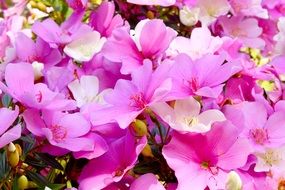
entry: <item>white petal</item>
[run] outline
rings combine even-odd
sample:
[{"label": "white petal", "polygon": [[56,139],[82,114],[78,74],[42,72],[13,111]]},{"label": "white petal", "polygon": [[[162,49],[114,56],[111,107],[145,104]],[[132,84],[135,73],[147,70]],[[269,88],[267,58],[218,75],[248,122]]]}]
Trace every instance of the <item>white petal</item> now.
[{"label": "white petal", "polygon": [[90,32],[81,37],[80,37],[72,42],[65,46],[64,51],[67,55],[73,58],[77,61],[88,61],[92,59],[95,54],[99,52],[102,48],[106,40],[106,38],[100,38],[100,33],[96,31],[92,31],[94,32]]},{"label": "white petal", "polygon": [[197,117],[199,121],[199,123],[203,123],[202,124],[211,126],[214,122],[225,121],[226,119],[224,115],[221,111],[212,109],[213,110],[208,110],[204,112],[203,112],[198,116]]},{"label": "white petal", "polygon": [[84,91],[86,96],[90,97],[94,97],[97,96],[99,89],[99,81],[97,77],[95,76],[89,76],[85,75],[80,78],[80,82],[82,87]]},{"label": "white petal", "polygon": [[178,100],[175,102],[174,111],[177,118],[184,118],[185,116],[190,117],[197,116],[199,114],[200,110],[200,103],[192,97],[189,98],[181,100]]}]

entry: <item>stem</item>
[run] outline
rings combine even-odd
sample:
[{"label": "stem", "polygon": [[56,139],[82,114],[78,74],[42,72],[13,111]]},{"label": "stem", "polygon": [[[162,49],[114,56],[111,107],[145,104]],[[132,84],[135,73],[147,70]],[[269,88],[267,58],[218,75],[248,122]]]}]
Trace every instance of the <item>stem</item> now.
[{"label": "stem", "polygon": [[165,143],[167,139],[170,131],[170,127],[168,127],[164,140]]}]

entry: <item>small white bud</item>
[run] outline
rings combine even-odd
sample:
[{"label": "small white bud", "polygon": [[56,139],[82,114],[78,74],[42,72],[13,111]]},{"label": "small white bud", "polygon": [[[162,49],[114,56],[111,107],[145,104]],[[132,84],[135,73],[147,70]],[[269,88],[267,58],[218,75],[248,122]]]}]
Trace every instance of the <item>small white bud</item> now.
[{"label": "small white bud", "polygon": [[36,61],[35,60],[32,64],[33,69],[34,73],[35,80],[36,80],[40,79],[43,75],[42,70],[43,72],[44,66],[44,64]]},{"label": "small white bud", "polygon": [[241,190],[242,188],[242,181],[239,175],[235,171],[231,171],[229,174],[228,172],[227,179],[225,187],[226,190]]},{"label": "small white bud", "polygon": [[181,9],[180,9],[179,13],[179,17],[182,24],[186,26],[192,26],[196,24],[198,22],[200,10],[199,8],[190,8],[186,6],[185,6]]},{"label": "small white bud", "polygon": [[15,146],[11,141],[8,146],[8,151],[11,152],[15,152],[16,151],[16,147]]}]

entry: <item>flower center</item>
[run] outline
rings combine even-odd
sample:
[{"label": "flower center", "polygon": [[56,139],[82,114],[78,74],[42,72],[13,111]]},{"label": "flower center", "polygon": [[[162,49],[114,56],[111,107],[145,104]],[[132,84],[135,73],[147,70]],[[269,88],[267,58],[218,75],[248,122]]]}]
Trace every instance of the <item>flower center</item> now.
[{"label": "flower center", "polygon": [[199,82],[197,77],[192,77],[191,80],[188,81],[189,86],[192,92],[193,92],[197,91],[200,87]]},{"label": "flower center", "polygon": [[120,168],[118,169],[117,170],[113,172],[113,176],[116,177],[122,176],[124,174],[124,170]]},{"label": "flower center", "polygon": [[36,95],[35,93],[35,97],[38,103],[40,103],[42,100],[42,92],[40,90]]},{"label": "flower center", "polygon": [[130,106],[133,107],[140,109],[144,109],[145,108],[147,103],[146,102],[144,98],[142,93],[140,93],[142,92],[138,93],[134,95],[133,94],[130,98],[131,102],[130,100]]},{"label": "flower center", "polygon": [[202,169],[207,170],[212,174],[214,175],[218,174],[218,167],[214,166],[211,166],[210,161],[203,161],[200,165]]},{"label": "flower center", "polygon": [[272,166],[277,164],[282,160],[282,156],[277,152],[273,150],[269,150],[261,156],[264,161],[267,165]]},{"label": "flower center", "polygon": [[210,165],[208,161],[203,161],[201,164],[201,168],[207,170],[209,169],[209,165]]},{"label": "flower center", "polygon": [[185,117],[184,120],[185,124],[189,127],[192,127],[193,125],[197,125],[199,122],[198,118],[194,117]]},{"label": "flower center", "polygon": [[65,139],[65,138],[67,134],[67,130],[63,127],[56,125],[52,126],[51,125],[50,129],[52,133],[53,137],[53,140],[57,142],[59,142]]},{"label": "flower center", "polygon": [[267,131],[261,128],[256,128],[258,129],[254,129],[250,130],[250,136],[254,141],[257,144],[263,145],[268,139],[268,136]]}]

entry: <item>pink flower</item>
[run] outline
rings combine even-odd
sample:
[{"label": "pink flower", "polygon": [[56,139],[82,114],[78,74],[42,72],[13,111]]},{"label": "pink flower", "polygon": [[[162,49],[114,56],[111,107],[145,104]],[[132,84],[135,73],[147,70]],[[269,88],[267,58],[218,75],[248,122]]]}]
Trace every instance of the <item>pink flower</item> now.
[{"label": "pink flower", "polygon": [[90,16],[90,20],[89,24],[97,31],[102,35],[100,36],[109,37],[110,37],[114,29],[124,26],[125,23],[121,16],[118,14],[117,13],[114,17],[115,10],[115,6],[113,2],[102,2],[100,6],[96,10],[92,12]]},{"label": "pink flower", "polygon": [[201,58],[194,61],[184,54],[179,54],[175,59],[175,61],[170,71],[170,75],[173,79],[173,96],[177,98],[178,97],[186,97],[190,95],[194,95],[217,98],[221,92],[224,85],[222,84],[241,69],[240,66],[232,62],[228,62],[223,65],[224,57],[220,55],[207,55]]},{"label": "pink flower", "polygon": [[232,8],[235,15],[241,14],[245,16],[256,16],[264,19],[268,19],[269,18],[268,11],[264,8],[261,6],[262,0],[231,0],[229,1],[230,3]]},{"label": "pink flower", "polygon": [[23,33],[18,33],[15,43],[16,53],[19,60],[23,62],[28,62],[32,63],[35,62],[39,62],[45,64],[49,66],[52,66],[60,62],[62,58],[60,51],[58,49],[54,49],[50,47],[47,43],[40,38],[37,38],[36,42],[35,42],[30,38]]},{"label": "pink flower", "polygon": [[262,28],[258,26],[258,22],[257,19],[253,18],[245,18],[240,16],[238,17],[234,17],[234,16],[230,18],[226,17],[224,17],[220,18],[219,21],[223,29],[223,34],[231,37],[240,39],[243,42],[244,46],[255,48],[264,48],[265,44],[264,40],[261,39],[260,36],[262,33]]},{"label": "pink flower", "polygon": [[64,95],[59,93],[54,92],[49,89],[46,84],[42,83],[38,83],[34,84],[34,72],[31,64],[25,63],[18,63],[16,64],[8,64],[5,71],[5,77],[6,87],[1,81],[0,85],[0,89],[9,94],[18,101],[28,107],[31,107],[39,109],[60,110],[71,110],[75,108],[75,101],[65,99]]},{"label": "pink flower", "polygon": [[88,2],[88,0],[67,0],[67,2],[69,6],[70,7],[75,10],[78,11],[82,10],[83,9],[84,9]]},{"label": "pink flower", "polygon": [[136,138],[128,129],[125,135],[120,138],[115,139],[109,146],[109,151],[102,156],[94,159],[89,162],[84,168],[79,179],[79,190],[93,190],[102,189],[110,184],[114,182],[119,182],[127,171],[132,168],[135,163],[136,163],[137,157],[146,144],[146,138],[144,137],[140,139],[136,139]]},{"label": "pink flower", "polygon": [[[154,19],[152,20],[143,20],[139,22],[135,29],[135,35],[131,36],[126,29],[120,28],[114,30],[112,35],[107,41],[104,46],[102,50],[102,54],[109,60],[115,62],[122,62],[121,74],[129,74],[143,64],[143,59],[149,59],[155,62],[160,58],[161,58],[171,42],[177,34],[172,28],[166,27],[162,20]],[[152,38],[149,38],[149,34],[152,34]]]},{"label": "pink flower", "polygon": [[34,33],[39,37],[49,44],[51,47],[56,48],[59,46],[64,45],[70,42],[77,37],[78,37],[88,32],[92,32],[92,28],[85,24],[81,24],[81,20],[84,14],[84,11],[75,11],[68,19],[59,26],[55,21],[49,18],[41,22],[37,21],[33,24],[32,29],[33,33]]},{"label": "pink flower", "polygon": [[182,134],[175,132],[173,134],[170,143],[163,148],[163,154],[168,164],[175,172],[178,182],[177,190],[188,190],[190,186],[198,190],[204,190],[207,186],[211,189],[220,189],[225,187],[226,177],[227,172],[238,168],[244,166],[247,160],[247,157],[252,151],[246,139],[242,139],[238,137],[238,131],[235,126],[234,126],[228,122],[224,122],[213,126],[212,130],[205,134]]},{"label": "pink flower", "polygon": [[188,55],[194,60],[198,59],[202,57],[207,54],[214,54],[222,46],[223,42],[223,41],[220,37],[216,37],[212,36],[210,30],[206,27],[203,27],[199,28],[195,28],[192,30],[190,39],[180,36],[176,37],[171,43],[169,48],[167,51],[168,54],[173,55],[178,55],[176,54],[184,53]]},{"label": "pink flower", "polygon": [[72,151],[76,152],[81,151],[89,151],[93,150],[93,140],[90,138],[84,137],[84,135],[88,134],[91,128],[90,123],[79,113],[70,114],[59,112],[51,112],[49,111],[43,112],[41,116],[39,111],[31,109],[27,109],[23,114],[23,116],[27,126],[27,129],[35,135],[41,137],[46,137],[50,144],[62,148]]},{"label": "pink flower", "polygon": [[284,145],[285,135],[285,119],[282,115],[284,115],[284,111],[280,111],[273,113],[267,120],[267,111],[264,106],[264,105],[258,102],[243,102],[236,105],[229,106],[225,106],[224,112],[227,119],[233,122],[236,126],[240,126],[239,131],[241,132],[240,137],[248,138],[251,145],[255,151],[262,151],[266,147],[278,147]]},{"label": "pink flower", "polygon": [[285,17],[280,17],[278,21],[278,26],[277,24],[279,32],[274,36],[274,40],[277,42],[275,48],[275,52],[280,55],[285,54],[285,44],[284,46],[285,40]]},{"label": "pink flower", "polygon": [[104,99],[108,105],[98,109],[91,114],[91,121],[93,125],[99,125],[108,123],[113,122],[117,122],[122,129],[127,128],[130,123],[141,113],[149,106],[156,102],[165,100],[171,89],[172,85],[170,78],[166,77],[168,73],[168,68],[162,67],[158,67],[153,73],[152,68],[152,64],[149,62],[145,62],[145,64],[138,69],[132,73],[132,81],[122,79],[118,80],[113,90],[109,93],[105,95]]},{"label": "pink flower", "polygon": [[170,6],[175,4],[175,0],[127,0],[128,3],[131,3],[141,5],[155,5],[166,6],[164,7]]},{"label": "pink flower", "polygon": [[15,140],[16,140],[21,137],[21,126],[22,125],[18,124],[10,129],[9,129],[18,116],[19,112],[19,110],[17,106],[16,109],[14,111],[7,108],[0,108],[0,148],[2,148],[6,145]]}]

